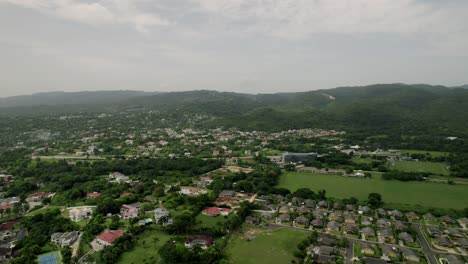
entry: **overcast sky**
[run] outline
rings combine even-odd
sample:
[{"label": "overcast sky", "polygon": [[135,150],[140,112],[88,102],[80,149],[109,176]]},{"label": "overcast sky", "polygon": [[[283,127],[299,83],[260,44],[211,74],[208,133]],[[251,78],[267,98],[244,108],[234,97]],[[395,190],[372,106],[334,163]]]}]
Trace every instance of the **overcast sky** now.
[{"label": "overcast sky", "polygon": [[303,91],[340,86],[398,82],[439,84],[451,86],[468,83],[468,0],[181,0],[0,0],[0,97],[49,91],[106,90],[124,89],[154,91],[173,91],[201,89],[247,92]]}]

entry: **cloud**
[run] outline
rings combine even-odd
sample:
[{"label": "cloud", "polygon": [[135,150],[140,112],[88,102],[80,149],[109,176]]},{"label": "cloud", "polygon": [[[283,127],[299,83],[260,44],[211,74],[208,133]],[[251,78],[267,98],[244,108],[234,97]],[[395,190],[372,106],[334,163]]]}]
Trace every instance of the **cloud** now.
[{"label": "cloud", "polygon": [[351,34],[374,33],[388,33],[409,34],[429,32],[442,34],[456,30],[466,30],[466,21],[465,16],[468,5],[462,3],[458,5],[452,5],[443,1],[401,0],[190,0],[199,6],[201,10],[213,16],[226,17],[232,21],[237,22],[241,21],[246,22],[244,30],[248,32],[262,33],[285,38],[303,38],[315,33],[334,33]]},{"label": "cloud", "polygon": [[72,0],[0,0],[2,2],[35,10],[45,14],[50,15],[77,22],[96,26],[112,24],[127,24],[133,26],[138,31],[145,34],[149,34],[152,28],[170,25],[168,20],[159,16],[158,14],[146,12],[141,5],[146,4],[146,0],[96,0],[92,1]]}]

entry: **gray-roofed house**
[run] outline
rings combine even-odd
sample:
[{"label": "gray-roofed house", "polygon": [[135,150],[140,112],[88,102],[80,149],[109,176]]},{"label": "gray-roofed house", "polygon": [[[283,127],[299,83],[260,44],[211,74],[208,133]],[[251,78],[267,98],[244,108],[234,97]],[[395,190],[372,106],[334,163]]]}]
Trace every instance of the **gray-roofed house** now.
[{"label": "gray-roofed house", "polygon": [[447,259],[448,264],[463,264],[465,263],[460,257],[456,255],[451,254],[446,256],[446,261]]},{"label": "gray-roofed house", "polygon": [[381,246],[382,252],[383,255],[388,257],[391,258],[398,258],[399,254],[396,248],[395,248],[391,246],[386,244],[382,244]]},{"label": "gray-roofed house", "polygon": [[420,256],[412,250],[408,248],[404,248],[402,252],[404,259],[416,262],[419,262],[420,260]]},{"label": "gray-roofed house", "polygon": [[361,228],[361,233],[367,237],[371,237],[375,236],[375,232],[374,229],[373,229],[370,227],[366,227],[362,229]]},{"label": "gray-roofed house", "polygon": [[278,217],[281,222],[287,222],[291,221],[291,218],[289,214],[280,214],[279,217]]},{"label": "gray-roofed house", "polygon": [[74,232],[58,233],[53,233],[51,236],[51,242],[55,244],[62,246],[60,247],[71,246],[79,237],[79,232],[73,231]]},{"label": "gray-roofed house", "polygon": [[407,243],[413,243],[414,241],[413,236],[406,232],[401,232],[403,233],[399,233],[398,238],[403,241]]},{"label": "gray-roofed house", "polygon": [[261,220],[259,218],[252,216],[248,216],[245,218],[245,222],[249,224],[253,224],[256,225],[260,224]]},{"label": "gray-roofed house", "polygon": [[381,218],[383,219],[378,219],[376,223],[376,226],[379,228],[387,228],[391,226],[391,224],[390,220],[386,219]]},{"label": "gray-roofed house", "polygon": [[304,216],[300,216],[296,218],[295,218],[294,222],[297,224],[303,225],[307,225],[309,221],[310,220],[306,217]]},{"label": "gray-roofed house", "polygon": [[317,206],[321,208],[327,208],[328,206],[328,205],[327,201],[323,200],[319,202],[318,202]]},{"label": "gray-roofed house", "polygon": [[362,216],[361,219],[361,225],[368,226],[372,224],[372,218],[371,218],[367,216]]},{"label": "gray-roofed house", "polygon": [[323,228],[324,226],[324,221],[322,219],[316,218],[311,221],[311,225],[316,228]]},{"label": "gray-roofed house", "polygon": [[341,224],[335,221],[331,221],[327,223],[327,230],[332,231],[339,231],[341,226]]}]

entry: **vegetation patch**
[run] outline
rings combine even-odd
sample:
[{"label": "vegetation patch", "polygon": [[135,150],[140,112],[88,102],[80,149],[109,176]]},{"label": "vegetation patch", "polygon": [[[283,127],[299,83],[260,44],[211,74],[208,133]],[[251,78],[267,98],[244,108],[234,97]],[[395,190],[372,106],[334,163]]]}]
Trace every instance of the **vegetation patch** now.
[{"label": "vegetation patch", "polygon": [[265,231],[245,231],[241,233],[235,233],[232,237],[227,249],[227,252],[230,262],[234,264],[254,264],[287,263],[291,263],[291,260],[295,259],[294,254],[298,244],[308,236],[309,232],[298,231],[286,229],[277,229],[279,230]]},{"label": "vegetation patch", "polygon": [[367,199],[369,193],[379,193],[382,195],[384,202],[399,204],[419,205],[427,207],[463,209],[466,205],[466,200],[468,200],[468,188],[463,185],[452,185],[435,183],[388,181],[382,180],[380,174],[373,174],[373,177],[369,179],[358,179],[333,175],[326,175],[310,173],[294,172],[288,172],[280,176],[278,187],[286,188],[294,191],[300,188],[309,188],[315,191],[325,189],[329,197],[344,198],[355,197],[361,200]]}]

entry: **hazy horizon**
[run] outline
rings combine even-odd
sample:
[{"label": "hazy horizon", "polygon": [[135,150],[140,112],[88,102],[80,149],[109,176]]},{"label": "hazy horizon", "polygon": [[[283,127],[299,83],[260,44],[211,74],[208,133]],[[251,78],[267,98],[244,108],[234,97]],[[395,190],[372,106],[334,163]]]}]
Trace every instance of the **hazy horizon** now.
[{"label": "hazy horizon", "polygon": [[59,91],[134,90],[156,92],[207,90],[254,93],[298,92],[346,86],[356,86],[380,83],[421,83],[435,85],[456,86],[468,84],[468,67],[466,63],[468,56],[468,1],[400,0],[330,0],[326,1],[290,0],[251,1],[247,0],[163,0],[159,1],[137,0],[27,0],[0,0],[0,27],[3,37],[0,41],[0,97]]}]

